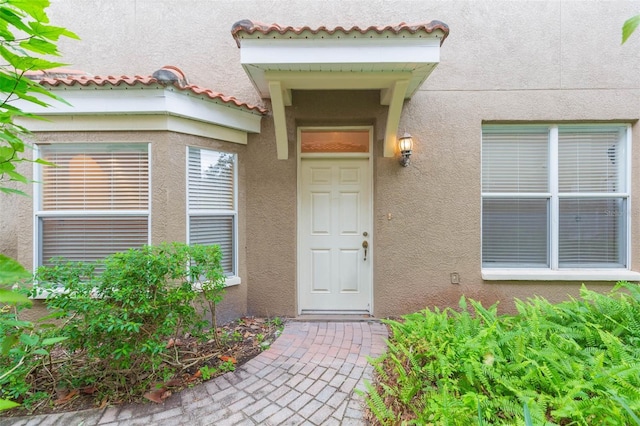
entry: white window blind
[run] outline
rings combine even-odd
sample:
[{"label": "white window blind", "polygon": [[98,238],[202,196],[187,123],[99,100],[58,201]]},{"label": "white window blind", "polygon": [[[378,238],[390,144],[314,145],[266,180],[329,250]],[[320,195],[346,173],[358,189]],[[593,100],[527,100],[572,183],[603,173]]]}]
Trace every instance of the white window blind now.
[{"label": "white window blind", "polygon": [[233,244],[234,216],[191,216],[189,225],[190,227],[190,243],[195,243],[204,245],[219,244],[223,256],[222,263],[223,269],[226,274],[233,274]]},{"label": "white window blind", "polygon": [[484,133],[482,144],[482,192],[521,193],[529,193],[533,192],[544,193],[548,191],[548,131],[544,129],[523,129],[517,132],[496,131]]},{"label": "white window blind", "polygon": [[486,267],[508,266],[513,267],[549,267],[548,246],[549,225],[548,220],[548,202],[547,198],[535,199],[520,198],[500,199],[492,199],[488,198],[483,200],[483,212],[482,223],[483,237],[482,241],[483,263]]},{"label": "white window blind", "polygon": [[234,168],[235,156],[231,154],[189,147],[189,197],[188,202],[190,210],[204,209],[209,210],[234,210]]},{"label": "white window blind", "polygon": [[189,214],[188,228],[189,243],[196,243],[206,245],[219,245],[223,256],[222,265],[225,273],[229,276],[236,275],[236,219],[237,215],[236,206],[236,155],[193,147],[188,147],[188,179],[187,202]]},{"label": "white window blind", "polygon": [[148,206],[149,182],[147,145],[134,145],[98,144],[92,145],[58,144],[56,145],[41,146],[41,152],[46,160],[56,164],[56,167],[44,167],[42,175],[42,210],[145,210]]},{"label": "white window blind", "polygon": [[39,249],[38,265],[48,265],[53,257],[60,257],[74,261],[92,262],[100,260],[113,253],[148,244],[149,188],[149,160],[147,144],[121,144],[101,143],[81,144],[72,144],[39,145],[40,156],[57,166],[39,166],[40,194],[36,213],[38,228],[36,233],[37,245]]},{"label": "white window blind", "polygon": [[560,267],[624,267],[625,239],[626,232],[624,228],[626,213],[626,200],[613,198],[602,199],[572,198],[565,199],[561,198],[559,208],[559,261]]},{"label": "white window blind", "polygon": [[621,179],[621,166],[623,159],[619,158],[621,153],[620,138],[620,132],[616,130],[580,129],[567,129],[559,128],[559,192],[564,193],[577,193],[592,192],[611,193],[620,192],[624,183]]},{"label": "white window blind", "polygon": [[482,259],[484,268],[627,268],[627,205],[629,196],[626,186],[628,172],[625,166],[628,153],[627,127],[618,125],[502,126],[483,126],[482,147]]},{"label": "white window blind", "polygon": [[148,222],[147,217],[41,217],[40,221],[41,235],[41,264],[48,264],[51,258],[60,257],[70,260],[88,262],[100,261],[107,256],[116,252],[125,251],[131,248],[140,247],[148,242]]}]

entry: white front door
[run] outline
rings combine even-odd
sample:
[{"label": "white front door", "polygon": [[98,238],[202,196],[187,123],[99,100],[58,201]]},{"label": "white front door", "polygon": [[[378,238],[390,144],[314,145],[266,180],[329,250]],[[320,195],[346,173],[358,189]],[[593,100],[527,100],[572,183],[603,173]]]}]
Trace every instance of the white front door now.
[{"label": "white front door", "polygon": [[299,312],[371,312],[371,196],[369,159],[303,159],[301,163],[299,238]]}]

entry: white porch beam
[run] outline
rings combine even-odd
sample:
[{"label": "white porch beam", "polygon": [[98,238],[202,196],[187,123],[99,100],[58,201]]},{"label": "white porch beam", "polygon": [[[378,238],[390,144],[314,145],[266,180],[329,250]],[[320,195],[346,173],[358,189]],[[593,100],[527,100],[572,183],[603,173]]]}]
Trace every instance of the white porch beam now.
[{"label": "white porch beam", "polygon": [[390,63],[403,64],[416,62],[417,58],[422,63],[437,63],[440,59],[440,46],[441,38],[432,32],[432,35],[413,38],[402,37],[382,38],[353,38],[343,37],[332,39],[324,38],[306,39],[274,39],[266,37],[255,39],[243,39],[241,49],[241,63],[262,66],[272,64],[386,64]]},{"label": "white porch beam", "polygon": [[288,145],[285,110],[285,98],[283,94],[283,89],[280,81],[269,81],[269,91],[270,93],[275,130],[277,153],[277,158],[286,160],[288,157]]},{"label": "white porch beam", "polygon": [[412,76],[411,72],[361,72],[339,71],[323,72],[325,71],[265,71],[264,75],[267,81],[276,81],[280,82],[282,87],[289,91],[292,89],[297,90],[339,90],[343,89],[356,90],[385,89],[392,86],[395,81],[400,80],[410,80]]},{"label": "white porch beam", "polygon": [[393,157],[395,153],[399,123],[405,96],[409,83],[408,79],[404,80],[398,80],[394,82],[392,86],[387,90],[391,91],[387,94],[382,93],[382,99],[389,97],[389,105],[384,142],[384,157]]}]

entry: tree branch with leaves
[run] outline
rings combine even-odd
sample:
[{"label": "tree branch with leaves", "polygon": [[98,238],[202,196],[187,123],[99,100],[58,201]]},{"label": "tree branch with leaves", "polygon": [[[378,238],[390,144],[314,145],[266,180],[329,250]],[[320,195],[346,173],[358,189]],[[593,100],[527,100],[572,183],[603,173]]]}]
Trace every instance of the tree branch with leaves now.
[{"label": "tree branch with leaves", "polygon": [[[23,191],[7,186],[7,182],[30,183],[29,179],[17,169],[18,164],[24,162],[50,163],[37,159],[32,160],[24,156],[27,145],[23,139],[29,133],[28,129],[16,123],[15,119],[20,117],[39,118],[24,111],[14,102],[19,100],[45,107],[49,106],[49,101],[61,99],[24,75],[31,71],[41,71],[65,65],[45,58],[49,56],[59,56],[57,43],[61,37],[77,39],[77,35],[62,27],[50,25],[46,10],[50,4],[49,0],[0,0],[0,55],[2,59],[0,66],[0,193],[27,195]],[[31,301],[25,296],[10,289],[13,284],[31,276],[18,262],[0,253],[0,349],[0,356],[5,357],[10,355],[17,361],[11,369],[0,372],[0,381],[11,375],[32,355],[46,353],[45,349],[41,347],[44,343],[53,344],[65,338],[57,338],[42,341],[38,338],[32,323],[18,320],[17,315],[18,307],[30,305]],[[0,398],[0,411],[17,406],[16,402]],[[14,314],[8,315],[10,309]]]},{"label": "tree branch with leaves", "polygon": [[640,14],[630,18],[623,24],[622,31],[622,44],[624,44],[634,32],[640,24]]},{"label": "tree branch with leaves", "polygon": [[62,100],[39,84],[25,77],[26,72],[41,71],[65,65],[45,58],[49,56],[60,56],[57,43],[61,37],[77,39],[77,35],[65,28],[51,25],[45,10],[50,4],[49,0],[0,0],[0,55],[4,63],[0,64],[0,192],[24,194],[21,190],[7,187],[6,182],[14,181],[28,184],[29,180],[16,169],[20,162],[31,161],[45,163],[41,160],[30,160],[24,156],[26,145],[23,138],[30,132],[24,127],[15,123],[15,119],[19,117],[39,118],[15,105],[17,99],[41,106],[49,106],[49,100]]}]

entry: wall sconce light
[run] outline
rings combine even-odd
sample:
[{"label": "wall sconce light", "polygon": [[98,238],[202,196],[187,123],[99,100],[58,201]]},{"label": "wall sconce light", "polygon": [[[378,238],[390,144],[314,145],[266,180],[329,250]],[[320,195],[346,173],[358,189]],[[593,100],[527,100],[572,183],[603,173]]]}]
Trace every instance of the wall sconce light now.
[{"label": "wall sconce light", "polygon": [[409,135],[406,131],[403,136],[399,138],[398,144],[401,155],[400,162],[402,166],[407,167],[410,163],[410,157],[412,153],[413,145],[413,140],[410,134]]}]

